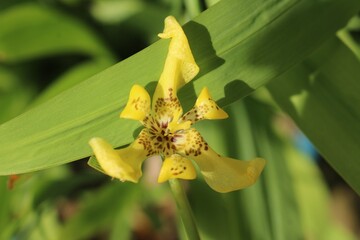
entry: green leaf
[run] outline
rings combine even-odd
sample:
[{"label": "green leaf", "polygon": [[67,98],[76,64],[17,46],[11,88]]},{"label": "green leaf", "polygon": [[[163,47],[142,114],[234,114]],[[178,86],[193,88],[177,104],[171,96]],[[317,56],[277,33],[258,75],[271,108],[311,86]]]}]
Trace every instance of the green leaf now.
[{"label": "green leaf", "polygon": [[246,160],[261,156],[267,160],[265,169],[256,184],[246,189],[228,194],[219,194],[208,188],[205,183],[201,184],[192,184],[190,199],[204,239],[302,239],[301,226],[291,175],[287,165],[287,156],[284,150],[285,145],[274,133],[268,120],[273,118],[273,111],[269,106],[247,98],[245,104],[239,101],[229,106],[226,110],[230,114],[230,119],[214,122],[201,122],[199,128],[204,138],[219,154],[239,159]]},{"label": "green leaf", "polygon": [[[355,0],[338,1],[334,0],[303,1],[297,0],[280,1],[256,0],[227,0],[218,3],[187,24],[184,28],[201,71],[197,79],[183,88],[179,95],[186,109],[193,104],[200,89],[207,85],[215,99],[220,99],[219,104],[223,106],[245,96],[275,77],[283,73],[304,59],[346,22],[360,7],[360,2]],[[90,138],[96,136],[104,137],[116,147],[124,145],[132,141],[135,128],[139,124],[125,120],[118,120],[118,114],[125,105],[130,88],[134,84],[146,85],[150,90],[154,89],[154,81],[158,79],[162,69],[169,41],[161,40],[141,52],[77,85],[38,107],[7,123],[0,126],[0,155],[1,175],[39,170],[73,161],[91,155],[91,150],[87,143]]]},{"label": "green leaf", "polygon": [[1,11],[0,14],[0,62],[12,63],[45,56],[48,55],[72,53],[83,54],[89,56],[94,56],[99,55],[106,56],[110,56],[109,52],[103,46],[101,42],[98,38],[87,26],[76,19],[50,8],[32,3],[27,3],[14,6]]},{"label": "green leaf", "polygon": [[360,72],[360,65],[359,61],[352,52],[343,45],[338,39],[332,38],[307,60],[280,77],[269,85],[269,90],[275,100],[283,110],[289,114],[301,129],[309,138],[334,169],[360,194],[360,162],[357,160],[360,154],[360,94],[360,84],[359,80]]},{"label": "green leaf", "polygon": [[87,164],[96,170],[105,174],[106,174],[102,168],[101,167],[95,156],[91,156],[88,161]]}]

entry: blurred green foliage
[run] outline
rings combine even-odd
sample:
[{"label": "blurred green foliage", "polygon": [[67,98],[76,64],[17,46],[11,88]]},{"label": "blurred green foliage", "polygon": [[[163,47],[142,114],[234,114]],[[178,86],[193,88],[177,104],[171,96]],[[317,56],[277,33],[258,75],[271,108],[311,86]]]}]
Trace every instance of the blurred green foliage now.
[{"label": "blurred green foliage", "polygon": [[[295,147],[292,137],[281,133],[277,119],[283,119],[282,111],[290,115],[326,159],[356,191],[360,192],[359,165],[360,128],[359,98],[360,82],[360,19],[358,15],[360,2],[356,0],[297,1],[233,0],[214,1],[148,0],[7,0],[0,2],[0,124],[0,173],[14,174],[49,168],[45,170],[21,175],[11,191],[8,187],[8,177],[0,177],[0,239],[51,239],[185,239],[167,185],[154,183],[152,179],[156,173],[156,161],[147,162],[141,184],[120,183],[90,169],[83,158],[92,154],[85,141],[95,135],[106,137],[118,146],[129,143],[137,125],[125,123],[117,119],[117,115],[126,101],[129,88],[134,83],[142,84],[151,90],[161,70],[168,42],[157,40],[156,34],[162,30],[164,17],[171,14],[183,23],[190,21],[184,28],[201,70],[199,77],[179,93],[188,108],[199,89],[207,84],[220,106],[225,106],[231,118],[223,121],[201,123],[197,126],[207,141],[221,154],[241,159],[249,159],[259,155],[269,161],[260,180],[252,188],[227,194],[214,193],[201,179],[189,182],[188,194],[203,239],[355,239],[354,235],[330,217],[330,194],[315,161]],[[71,164],[60,164],[80,160]],[[252,92],[251,96],[239,101]]]}]

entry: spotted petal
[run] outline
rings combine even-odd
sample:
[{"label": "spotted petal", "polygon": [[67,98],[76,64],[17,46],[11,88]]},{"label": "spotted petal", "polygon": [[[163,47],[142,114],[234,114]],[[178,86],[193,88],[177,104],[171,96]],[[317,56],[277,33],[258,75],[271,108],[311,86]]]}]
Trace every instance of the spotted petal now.
[{"label": "spotted petal", "polygon": [[114,150],[112,146],[103,139],[99,138],[92,138],[89,143],[93,150],[99,164],[106,174],[112,177],[117,178],[122,181],[129,181],[137,183],[139,178],[142,176],[141,166],[143,161],[150,156],[156,154],[151,148],[151,146],[147,132],[143,130],[135,141],[127,147],[119,150]]},{"label": "spotted petal", "polygon": [[212,98],[209,92],[207,87],[204,87],[201,92],[196,102],[194,107],[183,116],[181,120],[182,122],[186,121],[190,121],[192,124],[196,122],[197,121],[204,119],[224,119],[228,117],[228,115],[225,111],[220,108]]},{"label": "spotted petal", "polygon": [[142,86],[138,85],[134,85],[131,90],[127,104],[123,111],[121,112],[120,117],[123,118],[132,119],[142,121],[150,112],[150,97],[148,93]]},{"label": "spotted petal", "polygon": [[161,183],[173,178],[188,179],[195,179],[196,177],[196,171],[190,159],[185,158],[178,154],[174,154],[169,157],[165,158],[158,178],[158,182]]},{"label": "spotted petal", "polygon": [[211,149],[198,132],[194,129],[189,129],[184,136],[184,140],[186,143],[183,148],[178,148],[178,153],[190,158],[194,160],[198,165],[205,180],[210,187],[216,191],[224,193],[245,188],[255,183],[265,165],[265,159],[258,158],[248,161],[238,160],[220,156],[215,151]]},{"label": "spotted petal", "polygon": [[171,38],[168,54],[165,63],[163,71],[161,75],[153,97],[152,108],[157,115],[159,119],[165,121],[178,120],[182,113],[182,109],[176,94],[178,89],[195,77],[199,71],[199,68],[195,62],[187,39],[181,27],[174,17],[170,16],[165,19],[165,25],[164,32],[158,35],[162,38]]}]

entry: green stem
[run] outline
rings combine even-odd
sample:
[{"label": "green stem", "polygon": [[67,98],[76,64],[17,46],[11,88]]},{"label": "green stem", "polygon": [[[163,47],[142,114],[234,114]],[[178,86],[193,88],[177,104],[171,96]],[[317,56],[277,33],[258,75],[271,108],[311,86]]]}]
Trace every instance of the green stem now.
[{"label": "green stem", "polygon": [[181,219],[185,229],[187,236],[189,240],[200,240],[199,234],[196,225],[194,217],[189,203],[187,197],[181,184],[179,180],[177,179],[170,179],[169,182],[172,191],[177,205],[178,212],[180,213]]}]

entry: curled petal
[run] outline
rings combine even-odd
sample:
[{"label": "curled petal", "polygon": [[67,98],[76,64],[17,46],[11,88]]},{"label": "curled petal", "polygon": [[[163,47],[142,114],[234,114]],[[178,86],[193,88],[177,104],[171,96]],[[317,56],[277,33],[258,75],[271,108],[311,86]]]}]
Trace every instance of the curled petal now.
[{"label": "curled petal", "polygon": [[185,158],[180,155],[176,154],[174,154],[169,157],[165,158],[159,175],[158,180],[159,183],[164,182],[172,178],[188,179],[195,179],[196,177],[196,171],[190,159]]},{"label": "curled petal", "polygon": [[116,150],[114,150],[112,146],[103,139],[99,138],[92,138],[89,143],[92,148],[97,159],[101,167],[107,175],[116,178],[120,179],[121,181],[125,181],[138,182],[139,177],[141,176],[141,171],[140,173],[133,169],[133,167],[127,162],[122,159]]},{"label": "curled petal", "polygon": [[180,66],[176,69],[180,70],[181,74],[182,81],[175,83],[179,88],[193,79],[199,72],[199,68],[195,61],[190,48],[187,38],[180,25],[173,16],[168,16],[165,20],[165,27],[163,33],[158,34],[159,37],[165,39],[172,38],[169,48],[169,52],[167,58],[167,59],[176,59],[180,61]]},{"label": "curled petal", "polygon": [[219,157],[216,153],[212,151],[212,157],[208,156],[208,159],[204,161],[204,158],[198,157],[203,159],[197,161],[205,180],[210,187],[216,191],[224,193],[241,189],[248,187],[255,183],[257,179],[262,171],[265,165],[265,159],[258,158],[248,161],[244,161],[223,157]]},{"label": "curled petal", "polygon": [[194,129],[190,129],[185,134],[183,148],[179,148],[177,152],[194,160],[198,165],[205,180],[210,187],[216,191],[224,193],[245,188],[255,183],[263,169],[266,161],[264,159],[258,158],[248,161],[238,160],[220,156],[215,151],[211,149],[198,132]]},{"label": "curled petal", "polygon": [[151,147],[146,131],[142,131],[137,139],[131,144],[128,147],[117,150],[114,150],[112,146],[103,139],[99,138],[92,138],[89,143],[93,150],[99,164],[105,173],[110,176],[118,179],[122,181],[129,181],[137,183],[142,174],[141,167],[143,161],[150,156],[155,154]]},{"label": "curled petal", "polygon": [[199,71],[199,68],[194,59],[187,39],[181,27],[174,17],[170,16],[165,19],[165,25],[164,32],[158,35],[162,38],[171,38],[168,54],[165,63],[163,71],[161,75],[153,97],[152,107],[154,112],[157,114],[159,119],[163,119],[165,121],[173,120],[175,118],[179,118],[182,113],[182,109],[176,94],[178,89],[182,87],[186,83],[192,80],[196,76]]},{"label": "curled petal", "polygon": [[148,93],[143,87],[138,85],[134,85],[131,90],[127,104],[122,112],[121,111],[120,117],[123,118],[132,119],[142,121],[150,112],[150,97]]},{"label": "curled petal", "polygon": [[204,119],[224,119],[228,117],[228,115],[225,111],[221,109],[211,97],[207,87],[204,87],[201,92],[196,102],[194,107],[188,112],[184,115],[181,121],[189,121],[193,124],[197,121]]}]

